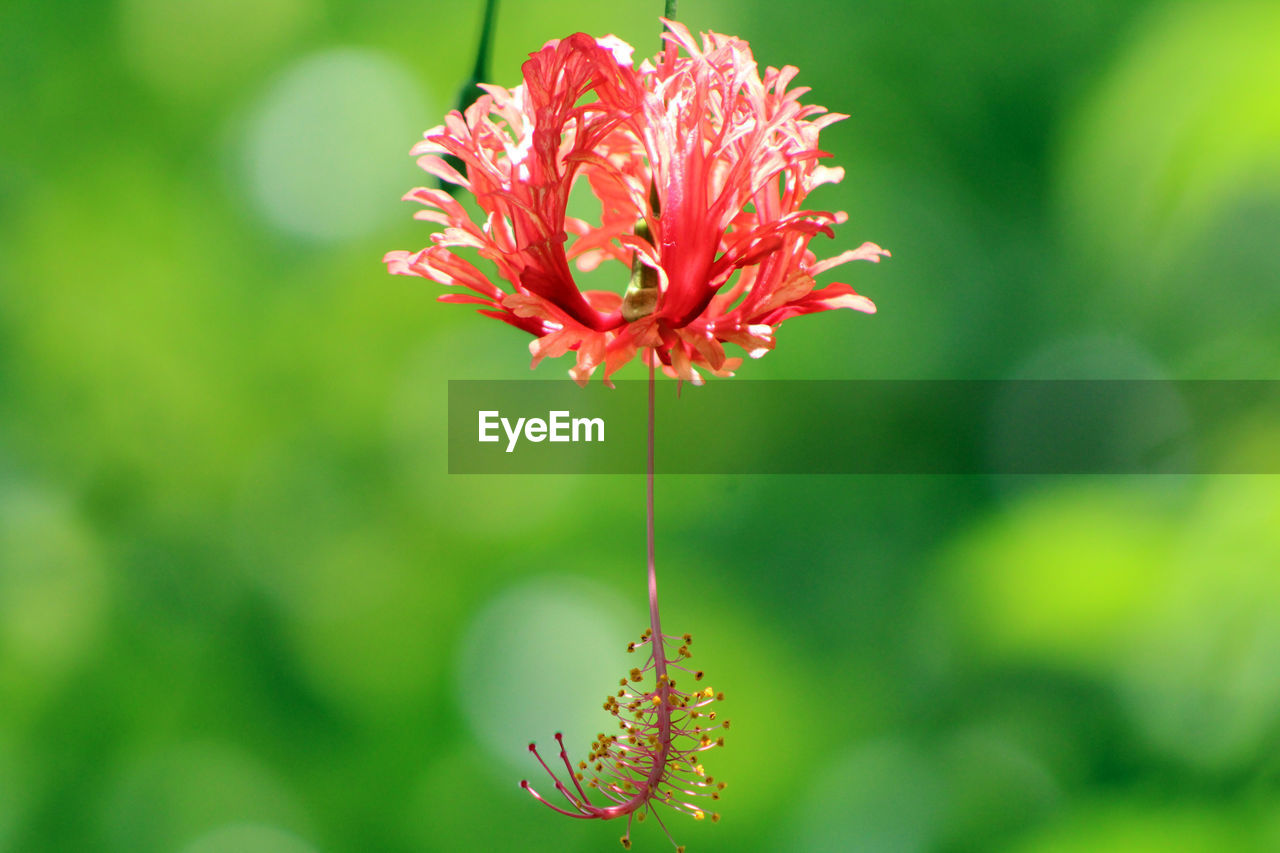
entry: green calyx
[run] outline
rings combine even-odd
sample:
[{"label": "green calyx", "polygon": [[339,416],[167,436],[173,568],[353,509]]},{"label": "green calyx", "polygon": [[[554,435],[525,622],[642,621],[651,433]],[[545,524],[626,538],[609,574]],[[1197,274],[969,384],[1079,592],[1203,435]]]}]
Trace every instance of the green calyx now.
[{"label": "green calyx", "polygon": [[[621,311],[624,321],[631,322],[650,315],[655,311],[660,291],[658,272],[655,268],[645,265],[637,252],[632,260],[630,281],[624,295]],[[635,235],[651,243],[652,237],[651,232],[646,221],[641,219],[635,227]]]}]

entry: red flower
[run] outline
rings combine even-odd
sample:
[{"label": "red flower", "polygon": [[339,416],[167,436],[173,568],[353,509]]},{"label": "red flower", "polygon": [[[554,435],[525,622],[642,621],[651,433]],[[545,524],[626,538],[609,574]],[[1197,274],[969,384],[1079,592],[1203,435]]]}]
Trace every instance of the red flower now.
[{"label": "red flower", "polygon": [[[728,341],[757,358],[774,346],[774,328],[789,317],[837,308],[874,312],[874,304],[845,284],[815,285],[818,274],[852,259],[876,261],[888,253],[872,243],[819,262],[807,246],[811,238],[846,220],[845,214],[803,209],[804,198],[817,186],[842,180],[843,169],[819,166],[818,132],[844,117],[798,101],[807,88],[787,89],[798,69],[766,69],[762,80],[746,41],[709,32],[698,41],[679,23],[667,21],[664,52],[634,67],[629,46],[612,36],[597,40],[581,33],[548,44],[523,65],[523,84],[511,90],[494,86],[463,114],[453,111],[412,150],[424,170],[473,194],[485,218],[477,225],[459,202],[441,190],[418,188],[405,196],[426,205],[415,217],[444,225],[425,250],[389,252],[384,259],[391,273],[417,275],[461,289],[441,296],[442,301],[479,304],[481,312],[532,333],[533,363],[575,350],[574,378],[582,383],[603,363],[606,379],[641,350],[652,352],[669,375],[700,382],[695,365],[728,376],[742,359],[727,357],[722,344]],[[632,269],[628,292],[579,291],[569,268],[570,259],[585,271],[611,258]],[[602,207],[597,225],[565,215],[571,189],[583,177]],[[454,250],[470,248],[493,263],[515,292],[506,292]],[[446,153],[465,163],[465,176],[445,162]]]}]

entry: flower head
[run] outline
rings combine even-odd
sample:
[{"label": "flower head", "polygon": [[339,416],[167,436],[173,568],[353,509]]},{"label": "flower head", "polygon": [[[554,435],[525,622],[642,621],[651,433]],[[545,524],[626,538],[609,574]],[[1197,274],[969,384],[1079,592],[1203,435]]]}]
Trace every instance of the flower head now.
[{"label": "flower head", "polygon": [[[526,779],[520,784],[537,799],[561,814],[584,819],[612,819],[627,816],[628,829],[621,839],[624,848],[630,848],[631,819],[644,820],[649,813],[662,823],[653,805],[665,805],[701,820],[719,821],[719,813],[709,810],[709,801],[718,801],[727,784],[705,773],[700,754],[724,745],[722,731],[730,729],[730,720],[720,718],[712,706],[725,698],[710,687],[695,687],[691,690],[676,689],[680,681],[702,682],[703,672],[684,666],[690,656],[691,635],[665,636],[655,643],[652,628],[628,646],[628,652],[649,649],[645,664],[632,669],[620,682],[620,689],[605,698],[604,708],[619,720],[619,734],[598,733],[587,759],[572,765],[560,733],[555,735],[568,784],[547,764],[533,743],[528,748],[549,775],[556,790],[567,800],[567,809],[541,796]],[[587,789],[599,793],[594,804]]]},{"label": "flower head", "polygon": [[[695,366],[728,376],[742,359],[727,357],[723,343],[733,343],[755,358],[773,348],[777,324],[794,316],[838,308],[874,312],[874,305],[846,284],[816,285],[816,276],[848,260],[877,260],[888,253],[871,242],[820,262],[809,248],[809,239],[846,220],[846,214],[805,209],[804,199],[816,186],[841,181],[844,170],[820,165],[819,132],[844,116],[799,101],[806,88],[790,88],[796,67],[758,69],[746,41],[709,32],[697,40],[677,22],[667,21],[664,51],[635,65],[631,48],[615,37],[596,39],[581,33],[548,44],[523,64],[523,83],[511,90],[493,86],[463,113],[453,111],[412,150],[424,170],[474,195],[484,221],[474,222],[459,201],[439,189],[416,188],[405,197],[425,205],[415,216],[445,226],[421,252],[393,251],[384,257],[391,273],[421,276],[455,289],[439,299],[477,305],[480,311],[533,334],[533,363],[575,351],[574,378],[583,383],[603,364],[605,379],[639,352],[651,353],[669,375],[700,382]],[[612,260],[629,270],[627,293],[579,290],[569,262],[586,271]],[[584,180],[602,208],[598,224],[566,215],[570,190]],[[469,248],[493,263],[512,291],[504,290],[458,252]],[[446,156],[465,163],[465,173],[448,164]]]}]

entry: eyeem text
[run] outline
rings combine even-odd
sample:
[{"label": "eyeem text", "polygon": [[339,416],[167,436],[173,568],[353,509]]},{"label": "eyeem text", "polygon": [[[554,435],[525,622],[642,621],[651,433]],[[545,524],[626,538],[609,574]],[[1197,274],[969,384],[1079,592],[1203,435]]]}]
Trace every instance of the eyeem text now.
[{"label": "eyeem text", "polygon": [[478,414],[478,442],[499,442],[503,432],[507,441],[506,452],[513,452],[521,437],[531,442],[537,443],[548,440],[552,442],[604,442],[604,420],[600,418],[573,418],[568,410],[550,411],[547,418],[518,418],[513,421],[504,417],[496,410],[480,410]]}]

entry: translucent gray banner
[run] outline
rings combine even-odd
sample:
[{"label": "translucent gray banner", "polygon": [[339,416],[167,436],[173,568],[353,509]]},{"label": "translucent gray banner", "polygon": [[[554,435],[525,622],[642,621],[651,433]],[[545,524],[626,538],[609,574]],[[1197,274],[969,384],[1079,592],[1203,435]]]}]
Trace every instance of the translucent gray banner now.
[{"label": "translucent gray banner", "polygon": [[[701,474],[1059,475],[1064,474],[1280,474],[1280,381],[1029,380],[1005,381],[755,381],[732,379],[677,391],[674,381],[658,382],[656,461],[658,473]],[[597,382],[583,389],[569,381],[449,381],[448,465],[451,474],[643,474],[647,383],[627,380],[612,390]]]}]

